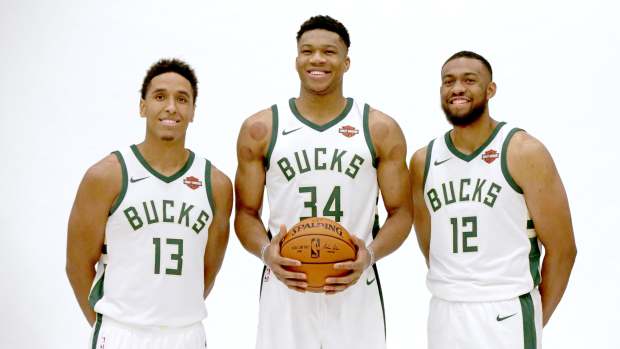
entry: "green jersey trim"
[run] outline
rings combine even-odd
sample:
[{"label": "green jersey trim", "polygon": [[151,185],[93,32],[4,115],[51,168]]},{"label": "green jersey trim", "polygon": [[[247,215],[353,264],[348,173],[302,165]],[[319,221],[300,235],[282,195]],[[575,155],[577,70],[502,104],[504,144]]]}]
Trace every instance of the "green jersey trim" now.
[{"label": "green jersey trim", "polygon": [[463,160],[469,162],[478,156],[493,140],[496,136],[500,130],[505,124],[505,122],[499,122],[496,126],[492,133],[486,141],[472,153],[468,155],[463,153],[456,148],[452,141],[450,135],[450,131],[446,132],[445,136],[444,136],[446,144],[450,152],[454,155]]},{"label": "green jersey trim", "polygon": [[278,131],[278,112],[277,105],[273,104],[271,108],[272,114],[272,130],[270,142],[265,159],[264,165],[267,170],[269,169],[271,156],[276,144]]},{"label": "green jersey trim", "polygon": [[426,154],[424,171],[422,188],[424,188],[427,178],[430,167],[432,153],[432,149],[434,144],[435,139],[434,139],[429,142],[429,143],[427,147]]},{"label": "green jersey trim", "polygon": [[174,174],[170,176],[166,176],[158,172],[150,166],[146,160],[139,151],[136,145],[132,145],[131,148],[132,151],[136,157],[143,166],[146,169],[153,175],[166,183],[170,183],[179,178],[188,171],[193,163],[195,155],[192,151],[188,149],[189,155],[188,159],[182,168]]},{"label": "green jersey trim", "polygon": [[128,179],[127,168],[124,160],[122,154],[118,151],[114,151],[113,153],[117,158],[121,166],[122,179],[122,183],[121,190],[119,194],[113,204],[109,212],[109,217],[113,214],[122,202],[126,193],[128,185]]},{"label": "green jersey trim", "polygon": [[206,192],[210,206],[211,206],[212,214],[215,215],[215,211],[216,209],[215,204],[213,198],[212,190],[211,171],[212,167],[211,162],[207,159],[205,159],[206,163],[205,164],[205,182]]},{"label": "green jersey trim", "polygon": [[517,128],[513,128],[506,137],[502,146],[501,157],[501,168],[504,178],[515,191],[520,194],[524,194],[522,188],[519,186],[511,175],[508,168],[508,159],[507,154],[509,142],[516,132],[523,131],[522,129]]},{"label": "green jersey trim", "polygon": [[365,104],[363,111],[363,127],[365,139],[371,155],[373,167],[377,168],[378,164],[378,160],[377,158],[375,149],[372,140],[369,127],[369,110],[370,108],[368,104]]},{"label": "green jersey trim", "polygon": [[94,308],[97,302],[102,298],[103,298],[104,292],[104,288],[105,270],[106,266],[107,265],[103,264],[104,271],[99,279],[95,284],[89,294],[88,300],[90,305]]},{"label": "green jersey trim", "polygon": [[330,121],[325,124],[321,125],[316,124],[304,118],[298,110],[296,106],[295,98],[291,98],[289,101],[289,105],[292,112],[295,117],[301,122],[307,126],[317,131],[322,132],[328,129],[342,120],[347,116],[352,107],[353,103],[353,98],[346,98],[346,103],[345,107],[341,113],[337,117]]},{"label": "green jersey trim", "polygon": [[387,337],[385,310],[384,299],[383,295],[380,281],[378,271],[376,264],[373,264],[372,268],[373,268],[375,275],[376,280],[377,282],[377,286],[381,304],[383,317],[384,331],[384,339],[388,338]]},{"label": "green jersey trim", "polygon": [[523,329],[524,343],[524,349],[537,349],[536,340],[535,313],[532,299],[530,293],[519,296],[522,314]]},{"label": "green jersey trim", "polygon": [[[382,310],[383,317],[384,331],[384,337],[386,340],[387,336],[385,311],[385,307],[384,300],[379,275],[376,263],[372,265],[374,272],[376,281]],[[379,218],[378,214],[375,214],[372,231],[373,241],[379,233],[380,227]]]},{"label": "green jersey trim", "polygon": [[529,238],[530,244],[529,262],[531,277],[532,275],[533,286],[537,286],[541,283],[541,278],[539,269],[541,253],[538,243],[537,237]]},{"label": "green jersey trim", "polygon": [[531,247],[529,255],[530,267],[530,271],[532,278],[534,286],[539,286],[541,279],[539,269],[540,258],[541,254],[540,249],[538,245],[538,241],[537,237],[529,238]]}]

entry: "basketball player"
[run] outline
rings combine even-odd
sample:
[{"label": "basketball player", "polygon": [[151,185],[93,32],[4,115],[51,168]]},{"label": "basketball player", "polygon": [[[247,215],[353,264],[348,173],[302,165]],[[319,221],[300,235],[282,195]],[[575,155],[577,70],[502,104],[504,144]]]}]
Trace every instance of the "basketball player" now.
[{"label": "basketball player", "polygon": [[[380,285],[374,262],[394,251],[408,235],[412,218],[409,181],[406,165],[406,143],[400,128],[393,119],[359,100],[343,97],[343,77],[350,65],[348,54],[350,40],[346,28],[339,22],[327,16],[315,16],[303,23],[297,35],[297,51],[296,66],[301,85],[299,96],[279,103],[248,118],[241,127],[237,146],[238,168],[235,182],[237,199],[235,228],[240,241],[247,250],[261,259],[266,266],[262,279],[257,349],[284,349],[385,348],[385,328]],[[356,261],[336,264],[336,268],[351,270],[347,276],[327,278],[323,293],[306,292],[306,274],[286,271],[283,266],[299,265],[299,261],[280,256],[279,243],[287,230],[302,218],[320,216],[340,222],[351,234],[358,248]],[[380,190],[388,213],[386,224],[379,230],[375,207]],[[270,216],[266,232],[260,215],[264,187],[268,195]]]},{"label": "basketball player", "polygon": [[[228,239],[230,214],[232,207],[232,185],[229,179],[206,160],[185,147],[185,137],[188,124],[193,121],[197,91],[197,80],[192,69],[182,61],[164,59],[151,66],[144,79],[141,92],[140,113],[146,120],[146,137],[142,143],[112,153],[91,167],[86,173],[79,188],[69,220],[66,271],[80,306],[93,330],[91,348],[204,348],[206,344],[204,330],[201,321],[206,315],[204,299],[209,293],[222,262]],[[99,259],[96,275],[94,266]]]},{"label": "basketball player", "polygon": [[[490,117],[488,103],[496,91],[491,67],[485,58],[473,52],[463,51],[455,54],[444,63],[441,72],[441,105],[453,129],[432,141],[413,155],[410,163],[415,215],[415,226],[420,246],[429,267],[427,284],[432,294],[428,326],[429,349],[458,348],[530,349],[541,347],[541,332],[563,295],[576,255],[576,250],[566,193],[550,154],[541,142],[524,131]],[[542,243],[545,253],[541,274],[538,269]]]}]

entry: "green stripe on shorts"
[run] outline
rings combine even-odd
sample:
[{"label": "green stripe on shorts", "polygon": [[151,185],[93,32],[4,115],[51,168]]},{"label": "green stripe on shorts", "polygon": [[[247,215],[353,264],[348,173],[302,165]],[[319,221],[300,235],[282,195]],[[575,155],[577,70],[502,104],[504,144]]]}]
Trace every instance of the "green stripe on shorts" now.
[{"label": "green stripe on shorts", "polygon": [[524,342],[524,349],[537,349],[536,331],[535,322],[535,313],[532,299],[530,293],[519,296],[522,313],[523,328]]},{"label": "green stripe on shorts", "polygon": [[92,343],[91,349],[96,349],[97,341],[98,341],[98,337],[102,322],[102,315],[97,313],[96,316],[96,321],[94,325],[94,329]]}]

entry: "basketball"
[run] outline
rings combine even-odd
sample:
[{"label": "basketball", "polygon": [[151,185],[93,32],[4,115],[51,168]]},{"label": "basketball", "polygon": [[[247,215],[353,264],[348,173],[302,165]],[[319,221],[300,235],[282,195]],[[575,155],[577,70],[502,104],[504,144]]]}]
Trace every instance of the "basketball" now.
[{"label": "basketball", "polygon": [[303,264],[299,266],[286,266],[287,270],[306,273],[308,286],[307,290],[315,292],[322,292],[326,277],[336,277],[348,274],[351,271],[334,269],[333,265],[339,262],[355,260],[356,256],[356,247],[348,232],[338,223],[330,219],[319,217],[312,217],[303,220],[291,227],[281,242],[281,256],[298,260]]}]

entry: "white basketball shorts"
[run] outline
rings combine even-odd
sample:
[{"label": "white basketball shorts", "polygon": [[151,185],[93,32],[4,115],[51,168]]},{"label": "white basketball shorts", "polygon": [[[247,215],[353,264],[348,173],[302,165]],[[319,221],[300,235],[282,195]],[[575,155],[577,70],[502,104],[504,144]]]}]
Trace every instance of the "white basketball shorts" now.
[{"label": "white basketball shorts", "polygon": [[97,320],[93,328],[89,349],[202,349],[206,348],[206,338],[202,322],[179,328],[161,327],[141,327],[124,324],[111,319],[108,317],[97,314]]},{"label": "white basketball shorts", "polygon": [[258,331],[256,349],[345,349],[349,348],[364,349],[385,349],[385,327],[382,297],[378,275],[374,266],[366,270],[356,284],[337,294],[329,295],[322,293],[300,292],[289,289],[272,274],[268,267],[264,270],[261,291]]},{"label": "white basketball shorts", "polygon": [[433,297],[430,302],[428,324],[428,349],[540,349],[542,341],[542,306],[539,292],[536,288],[531,292],[509,300],[489,302],[452,302]]}]

